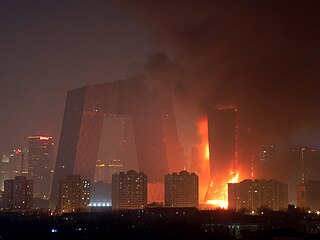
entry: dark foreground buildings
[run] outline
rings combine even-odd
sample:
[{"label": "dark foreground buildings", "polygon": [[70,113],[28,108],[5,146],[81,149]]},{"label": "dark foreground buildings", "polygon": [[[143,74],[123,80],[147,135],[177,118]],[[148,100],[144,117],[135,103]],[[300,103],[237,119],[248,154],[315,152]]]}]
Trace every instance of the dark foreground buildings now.
[{"label": "dark foreground buildings", "polygon": [[8,210],[23,211],[29,210],[32,208],[33,192],[33,184],[32,180],[28,180],[25,176],[16,176],[15,179],[5,180],[4,183],[3,204],[4,209]]},{"label": "dark foreground buildings", "polygon": [[228,211],[200,211],[195,208],[158,208],[153,207],[142,210],[118,211],[109,211],[97,213],[78,213],[64,214],[60,216],[34,215],[32,216],[4,213],[0,213],[0,227],[1,239],[104,239],[132,239],[147,240],[151,239],[155,240],[172,239],[176,240],[197,239],[221,239],[225,240],[246,239],[256,240],[257,239],[268,239],[312,240],[319,239],[320,216],[315,213],[299,213],[294,208],[286,212],[281,211],[275,212],[265,212],[261,215],[250,215]]},{"label": "dark foreground buildings", "polygon": [[92,181],[94,177],[100,138],[103,123],[105,116],[112,114],[130,116],[134,135],[138,164],[139,169],[135,169],[144,172],[148,177],[149,182],[163,182],[163,176],[169,172],[176,172],[183,169],[183,163],[181,155],[181,148],[178,140],[176,124],[171,94],[166,91],[153,88],[149,85],[146,85],[143,78],[134,78],[126,80],[97,85],[88,86],[68,92],[57,157],[50,201],[50,207],[53,208],[57,205],[58,195],[59,181],[66,178],[70,174],[77,174],[84,178]]}]

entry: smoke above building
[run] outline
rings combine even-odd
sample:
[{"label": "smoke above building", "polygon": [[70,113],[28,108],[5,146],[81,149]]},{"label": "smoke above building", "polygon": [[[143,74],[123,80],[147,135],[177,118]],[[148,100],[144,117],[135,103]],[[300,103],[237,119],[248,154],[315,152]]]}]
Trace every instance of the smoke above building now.
[{"label": "smoke above building", "polygon": [[320,115],[319,109],[314,107],[319,100],[317,90],[320,85],[318,81],[320,74],[319,66],[320,47],[318,43],[320,39],[318,32],[320,20],[316,10],[316,2],[288,1],[283,1],[271,4],[268,0],[256,2],[250,1],[163,1],[159,2],[139,1],[133,4],[128,1],[124,1],[121,6],[128,8],[135,17],[140,20],[148,30],[156,45],[166,51],[152,56],[147,66],[152,79],[160,85],[173,87],[179,99],[203,112],[217,105],[236,105],[239,110],[243,128],[250,128],[257,142],[276,142],[289,138],[304,126],[318,129],[317,121]]}]

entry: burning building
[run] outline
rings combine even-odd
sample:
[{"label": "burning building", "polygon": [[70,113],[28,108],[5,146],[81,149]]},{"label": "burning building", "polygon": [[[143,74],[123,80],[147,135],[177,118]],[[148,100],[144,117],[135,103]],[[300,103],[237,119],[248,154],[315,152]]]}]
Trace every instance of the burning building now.
[{"label": "burning building", "polygon": [[214,183],[218,183],[225,178],[230,169],[236,172],[237,168],[237,148],[236,141],[237,139],[236,114],[237,108],[223,108],[221,109],[217,109],[211,110],[208,114],[208,138],[209,142],[210,164],[210,178]]},{"label": "burning building", "polygon": [[232,182],[238,182],[239,172],[237,154],[237,133],[236,114],[237,110],[234,106],[230,108],[225,108],[213,109],[208,112],[208,142],[210,165],[210,184],[207,190],[205,198],[205,202],[225,208],[227,207],[227,183]]}]

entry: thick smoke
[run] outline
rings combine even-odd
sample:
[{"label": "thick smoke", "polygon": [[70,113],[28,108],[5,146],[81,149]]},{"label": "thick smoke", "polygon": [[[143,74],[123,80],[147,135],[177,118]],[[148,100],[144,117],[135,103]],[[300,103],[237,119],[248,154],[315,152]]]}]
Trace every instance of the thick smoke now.
[{"label": "thick smoke", "polygon": [[204,111],[209,108],[216,106],[237,105],[240,110],[243,125],[254,133],[255,141],[263,143],[282,141],[289,138],[304,126],[319,128],[320,109],[318,105],[320,98],[319,92],[320,68],[320,20],[318,12],[319,5],[317,1],[177,1],[146,1],[125,1],[124,5],[148,28],[154,41],[160,48],[168,51],[170,58],[163,54],[156,55],[149,64],[150,74],[161,84],[174,88],[183,101],[197,103],[197,107]]}]

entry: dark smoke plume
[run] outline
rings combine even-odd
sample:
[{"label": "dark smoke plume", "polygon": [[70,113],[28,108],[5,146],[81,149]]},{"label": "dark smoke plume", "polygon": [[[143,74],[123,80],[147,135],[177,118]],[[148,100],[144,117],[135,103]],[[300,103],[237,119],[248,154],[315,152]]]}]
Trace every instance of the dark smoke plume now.
[{"label": "dark smoke plume", "polygon": [[[124,1],[123,3],[149,30],[156,44],[170,53],[171,60],[165,55],[159,55],[151,61],[150,74],[163,84],[174,88],[180,97],[197,103],[200,109],[204,109],[219,105],[237,105],[241,111],[241,115],[245,125],[254,131],[256,140],[274,142],[289,137],[303,126],[311,126],[319,129],[320,111],[320,94],[318,93],[320,85],[320,18],[318,13],[319,5],[318,1],[185,1],[146,1]],[[157,63],[160,67],[156,69]]]}]

